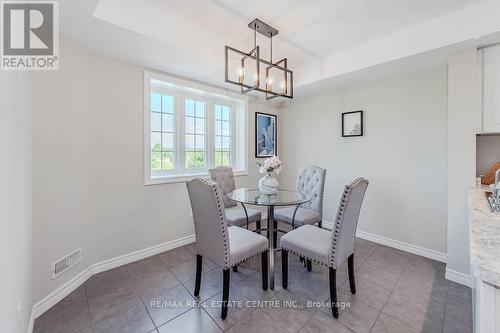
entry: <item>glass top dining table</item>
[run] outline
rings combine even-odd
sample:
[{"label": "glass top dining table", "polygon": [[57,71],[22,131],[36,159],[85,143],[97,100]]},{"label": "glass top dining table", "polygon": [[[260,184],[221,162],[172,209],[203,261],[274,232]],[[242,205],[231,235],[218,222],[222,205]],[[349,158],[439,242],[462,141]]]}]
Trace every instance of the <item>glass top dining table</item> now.
[{"label": "glass top dining table", "polygon": [[269,244],[269,255],[268,266],[269,286],[271,290],[274,290],[274,250],[276,246],[273,235],[275,230],[274,227],[274,207],[279,206],[296,206],[297,208],[302,204],[310,201],[312,199],[294,190],[286,189],[279,189],[276,194],[269,195],[263,194],[256,188],[239,188],[228,194],[230,199],[245,205],[267,206],[267,225]]}]

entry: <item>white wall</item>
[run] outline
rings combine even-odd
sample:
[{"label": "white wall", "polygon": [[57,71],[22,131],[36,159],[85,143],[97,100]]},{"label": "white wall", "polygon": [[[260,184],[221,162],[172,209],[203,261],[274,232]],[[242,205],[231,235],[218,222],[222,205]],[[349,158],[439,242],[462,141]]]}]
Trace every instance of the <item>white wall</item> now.
[{"label": "white wall", "polygon": [[[0,277],[0,332],[27,332],[32,305],[31,284],[31,267],[32,263],[31,252],[32,233],[31,210],[31,74],[25,72],[1,71],[0,76],[0,153],[2,157],[0,161],[0,266],[2,270]],[[18,318],[17,306],[20,306],[20,317]]]},{"label": "white wall", "polygon": [[[189,203],[184,183],[143,186],[143,68],[92,54],[66,39],[62,39],[60,44],[61,52],[60,70],[56,72],[37,72],[34,77],[33,179],[34,243],[34,300],[38,301],[94,263],[190,235],[194,232]],[[255,110],[271,112],[273,108],[268,104],[261,105],[251,102],[249,116],[249,175],[237,178],[237,185],[243,186],[257,183],[258,177],[255,164],[253,143]],[[84,252],[84,262],[55,280],[50,280],[50,263],[80,246]]]},{"label": "white wall", "polygon": [[[327,90],[307,98],[294,100],[290,109],[283,109],[280,123],[281,139],[281,156],[285,162],[282,183],[289,186],[294,186],[297,170],[301,165],[315,164],[327,169],[324,220],[333,221],[341,191],[344,185],[359,176],[366,177],[370,182],[359,222],[359,230],[443,253],[446,253],[446,217],[447,95],[446,70],[444,66],[415,74],[337,88],[333,86]],[[364,110],[365,137],[341,138],[341,112]]]},{"label": "white wall", "polygon": [[471,48],[451,57],[448,64],[448,227],[447,231],[448,245],[447,251],[448,255],[447,274],[457,272],[468,276],[470,272],[469,229],[467,203],[467,188],[475,184],[476,164],[476,134],[479,119],[477,111],[478,102],[477,97],[477,79],[476,48]]}]

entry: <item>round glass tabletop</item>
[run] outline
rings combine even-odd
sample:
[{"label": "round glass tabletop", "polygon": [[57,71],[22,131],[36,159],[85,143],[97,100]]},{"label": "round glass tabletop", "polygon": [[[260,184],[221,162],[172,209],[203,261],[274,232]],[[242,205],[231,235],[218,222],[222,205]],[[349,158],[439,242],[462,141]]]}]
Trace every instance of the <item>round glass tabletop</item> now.
[{"label": "round glass tabletop", "polygon": [[263,206],[280,206],[295,205],[305,203],[311,201],[311,199],[301,194],[294,190],[284,189],[279,189],[277,193],[273,195],[265,195],[260,192],[258,188],[240,188],[228,194],[229,198],[235,201],[248,204]]}]

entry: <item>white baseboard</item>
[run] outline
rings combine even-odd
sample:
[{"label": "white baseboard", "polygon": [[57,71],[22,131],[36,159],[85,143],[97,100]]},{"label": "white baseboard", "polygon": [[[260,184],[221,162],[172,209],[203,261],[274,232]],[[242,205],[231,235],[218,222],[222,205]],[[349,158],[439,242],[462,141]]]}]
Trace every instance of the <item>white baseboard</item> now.
[{"label": "white baseboard", "polygon": [[375,242],[380,244],[398,249],[407,252],[425,257],[431,259],[445,263],[447,262],[447,255],[444,253],[411,244],[370,233],[359,230],[357,230],[356,236],[360,238]]},{"label": "white baseboard", "polygon": [[448,280],[473,288],[474,286],[474,281],[473,277],[469,274],[465,274],[457,271],[446,268],[445,278]]},{"label": "white baseboard", "polygon": [[[447,262],[447,255],[444,253],[399,241],[382,236],[358,230],[357,229],[356,235],[357,237],[371,241],[380,244],[425,257],[445,263]],[[473,278],[469,275],[446,268],[445,279],[473,288]],[[334,226],[331,222],[323,221],[323,225],[329,229],[330,229]]]},{"label": "white baseboard", "polygon": [[[447,254],[433,250],[428,249],[415,245],[403,242],[382,236],[371,233],[365,232],[358,229],[356,233],[357,237],[390,247],[395,248],[400,250],[418,255],[435,260],[446,263],[447,259]],[[333,227],[332,222],[323,221],[323,225],[330,229]]]},{"label": "white baseboard", "polygon": [[193,234],[178,239],[144,249],[136,251],[114,258],[93,264],[41,300],[34,304],[30,320],[30,323],[28,333],[32,333],[34,320],[76,289],[92,276],[97,273],[105,271],[142,259],[191,243],[195,241],[195,235]]},{"label": "white baseboard", "polygon": [[[363,231],[357,230],[356,236],[376,243],[395,248],[400,250],[418,255],[438,261],[445,263],[447,262],[447,255],[443,253],[418,246],[406,243]],[[472,276],[470,275],[446,268],[445,277],[446,279],[472,288],[474,283]]]}]

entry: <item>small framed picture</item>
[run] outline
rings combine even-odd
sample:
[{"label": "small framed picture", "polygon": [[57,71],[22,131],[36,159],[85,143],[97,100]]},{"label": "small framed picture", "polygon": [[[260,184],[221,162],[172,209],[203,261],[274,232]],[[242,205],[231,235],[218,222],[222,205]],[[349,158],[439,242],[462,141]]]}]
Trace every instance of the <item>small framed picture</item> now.
[{"label": "small framed picture", "polygon": [[255,158],[263,158],[272,156],[277,155],[277,116],[275,115],[257,112],[255,114]]},{"label": "small framed picture", "polygon": [[350,112],[342,113],[342,137],[346,137],[363,136],[363,111],[354,111]]}]

